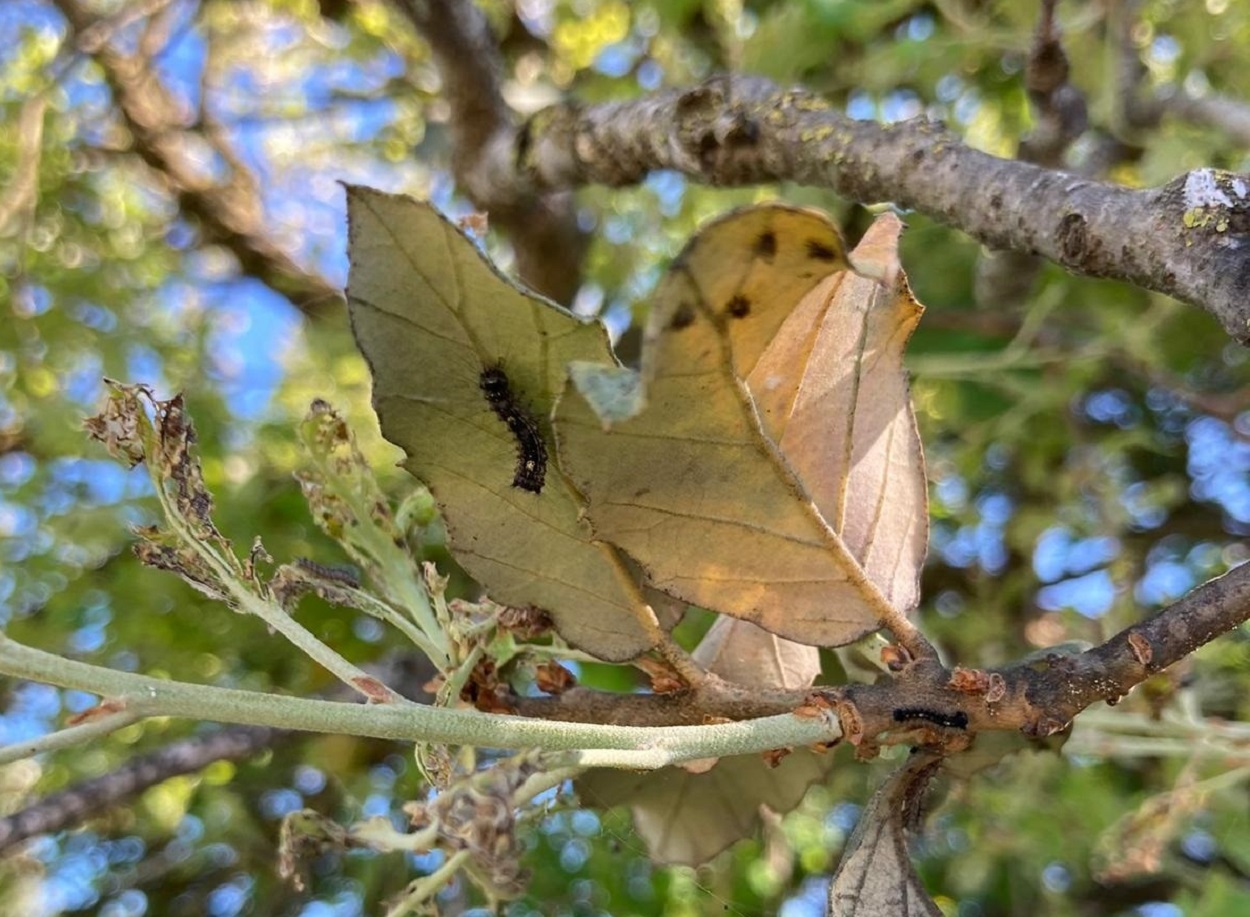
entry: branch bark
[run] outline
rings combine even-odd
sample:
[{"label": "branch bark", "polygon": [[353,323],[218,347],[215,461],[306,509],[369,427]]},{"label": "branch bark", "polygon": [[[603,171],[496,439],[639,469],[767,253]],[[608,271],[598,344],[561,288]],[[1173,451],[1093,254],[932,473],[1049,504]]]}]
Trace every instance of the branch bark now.
[{"label": "branch bark", "polygon": [[265,727],[234,727],[217,731],[208,735],[178,741],[151,753],[132,758],[116,770],[96,778],[80,782],[62,791],[54,793],[25,809],[0,819],[0,853],[31,837],[68,828],[171,777],[195,772],[218,760],[236,761],[245,759],[271,744],[279,731]]},{"label": "branch bark", "polygon": [[[998,671],[948,670],[930,659],[904,666],[897,677],[871,684],[817,690],[833,712],[808,718],[794,713],[812,704],[810,691],[751,691],[710,678],[697,688],[670,695],[612,695],[578,689],[556,698],[519,701],[517,707],[536,719],[408,704],[346,704],[179,683],[101,668],[39,651],[0,635],[0,673],[113,697],[113,708],[139,717],[166,716],[409,741],[576,752],[565,765],[655,768],[690,760],[847,739],[867,752],[886,742],[958,748],[970,732],[1016,730],[1038,738],[1062,731],[1082,709],[1100,700],[1115,703],[1134,686],[1250,618],[1250,563],[1198,587],[1178,602],[1085,653],[1025,662]],[[752,718],[728,723],[718,721],[726,715]]]},{"label": "branch bark", "polygon": [[1228,333],[1243,344],[1250,341],[1250,176],[1199,168],[1155,189],[1135,190],[1013,160],[1004,160],[965,146],[941,125],[924,117],[890,125],[848,119],[817,96],[802,90],[782,90],[762,78],[722,75],[690,89],[665,91],[630,101],[587,106],[566,104],[538,113],[517,139],[514,152],[536,188],[554,190],[595,183],[617,186],[637,183],[655,169],[673,169],[706,184],[722,186],[787,181],[825,187],[863,203],[886,201],[923,212],[966,233],[987,246],[1046,257],[1081,275],[1121,279],[1202,307],[1218,319]]},{"label": "branch bark", "polygon": [[[965,717],[967,729],[990,731],[1017,729],[1031,736],[1044,736],[1063,730],[1079,712],[1097,701],[1117,702],[1136,685],[1182,659],[1206,643],[1250,619],[1250,564],[1245,564],[1197,588],[1156,615],[1130,627],[1087,652],[1069,656],[1053,654],[1041,662],[1027,661],[997,671],[959,675],[929,662],[916,663],[893,679],[839,689],[820,689],[831,701],[852,705],[856,730],[843,718],[843,734],[855,741],[855,730],[864,742],[915,738],[911,736],[888,738],[911,718],[898,716],[899,711],[920,710]],[[771,716],[796,709],[809,691],[723,691],[714,689],[666,695],[613,695],[579,688],[554,698],[518,698],[517,710],[525,715],[570,721],[643,723],[653,725],[700,722],[705,717]],[[991,691],[990,679],[1002,686]]]},{"label": "branch bark", "polygon": [[[302,267],[269,236],[259,190],[251,173],[240,167],[231,150],[211,131],[197,131],[189,123],[189,118],[158,78],[145,42],[134,54],[123,53],[110,43],[103,27],[112,22],[95,18],[80,0],[54,0],[76,35],[79,47],[91,54],[102,70],[116,102],[117,109],[131,136],[133,152],[161,178],[185,215],[198,222],[204,241],[222,246],[233,254],[245,274],[255,277],[289,298],[295,306],[310,315],[342,302],[342,291],[318,275]],[[226,178],[215,179],[206,171],[196,145],[212,148],[230,167]]]},{"label": "branch bark", "polygon": [[530,287],[558,302],[570,304],[580,284],[580,267],[589,240],[578,227],[571,194],[539,194],[518,174],[516,152],[522,143],[514,118],[501,93],[503,66],[497,42],[481,9],[466,0],[395,0],[398,7],[426,38],[444,83],[444,93],[451,110],[449,125],[453,143],[453,167],[457,180],[475,206],[488,212],[492,222],[507,233],[516,253],[518,273]]}]

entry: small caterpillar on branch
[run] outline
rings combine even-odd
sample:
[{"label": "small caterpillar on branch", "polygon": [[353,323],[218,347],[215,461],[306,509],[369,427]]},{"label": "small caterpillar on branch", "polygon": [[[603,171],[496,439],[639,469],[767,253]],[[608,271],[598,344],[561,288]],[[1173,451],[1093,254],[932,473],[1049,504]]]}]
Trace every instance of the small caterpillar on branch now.
[{"label": "small caterpillar on branch", "polygon": [[896,708],[892,714],[894,721],[904,723],[917,720],[931,723],[940,727],[960,729],[966,729],[968,725],[968,715],[961,711],[950,713],[919,708]]}]

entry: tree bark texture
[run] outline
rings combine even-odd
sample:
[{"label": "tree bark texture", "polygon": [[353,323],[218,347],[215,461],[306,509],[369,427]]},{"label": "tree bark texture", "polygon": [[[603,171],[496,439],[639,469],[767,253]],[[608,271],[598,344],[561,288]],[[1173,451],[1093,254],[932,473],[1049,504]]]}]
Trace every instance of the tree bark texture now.
[{"label": "tree bark texture", "polygon": [[665,91],[634,100],[589,106],[566,104],[538,113],[519,136],[515,154],[525,173],[540,189],[556,190],[594,183],[616,186],[634,184],[656,169],[676,170],[704,184],[724,186],[790,181],[827,188],[861,203],[891,202],[903,209],[915,209],[963,231],[987,246],[1043,256],[1078,274],[1124,280],[1205,308],[1241,343],[1250,343],[1250,176],[1203,168],[1193,170],[1157,188],[1138,190],[991,155],[966,146],[940,124],[923,117],[893,124],[851,120],[812,92],[780,89],[764,79],[722,75],[690,89]]}]

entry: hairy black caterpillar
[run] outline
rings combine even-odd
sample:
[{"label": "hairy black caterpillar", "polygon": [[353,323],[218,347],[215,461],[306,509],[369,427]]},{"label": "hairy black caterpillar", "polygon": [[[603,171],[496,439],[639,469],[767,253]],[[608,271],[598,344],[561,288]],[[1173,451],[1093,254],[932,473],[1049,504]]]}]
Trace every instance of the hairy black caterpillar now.
[{"label": "hairy black caterpillar", "polygon": [[547,464],[547,450],[536,422],[525,410],[516,404],[506,375],[500,367],[494,366],[483,369],[478,384],[496,416],[503,421],[516,440],[518,457],[512,485],[535,494],[540,493],[544,484]]},{"label": "hairy black caterpillar", "polygon": [[901,723],[918,720],[928,722],[941,727],[961,729],[966,729],[968,725],[968,717],[966,713],[959,711],[948,713],[920,708],[896,708],[892,714],[894,721]]}]

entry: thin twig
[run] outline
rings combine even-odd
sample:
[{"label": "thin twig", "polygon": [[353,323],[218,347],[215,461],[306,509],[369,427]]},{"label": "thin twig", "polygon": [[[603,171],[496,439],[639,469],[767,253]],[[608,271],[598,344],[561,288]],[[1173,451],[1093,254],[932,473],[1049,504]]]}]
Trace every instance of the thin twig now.
[{"label": "thin twig", "polygon": [[[210,734],[179,740],[153,752],[133,757],[112,772],[77,783],[62,791],[51,794],[20,811],[0,819],[0,852],[33,836],[66,829],[173,776],[197,772],[213,762],[242,760],[269,746],[280,733],[270,728],[248,726],[216,730]],[[81,735],[81,741],[90,736]]]},{"label": "thin twig", "polygon": [[73,747],[103,736],[136,722],[145,715],[140,711],[122,709],[93,718],[86,722],[42,735],[37,738],[11,743],[0,747],[0,766],[42,753]]},{"label": "thin twig", "polygon": [[86,664],[29,647],[0,634],[0,673],[131,701],[147,715],[177,717],[336,734],[481,747],[573,751],[584,749],[621,750],[630,763],[622,766],[638,766],[630,756],[637,749],[652,749],[657,766],[705,757],[759,752],[773,747],[833,741],[838,735],[837,726],[824,720],[782,715],[743,722],[696,726],[656,728],[545,721],[415,704],[354,704],[291,697],[163,680]]}]

